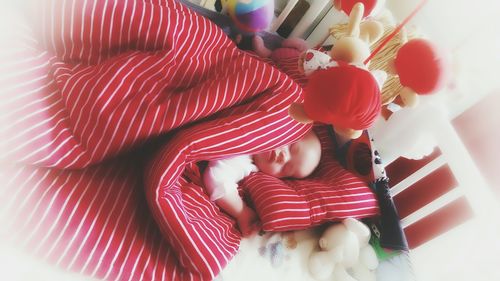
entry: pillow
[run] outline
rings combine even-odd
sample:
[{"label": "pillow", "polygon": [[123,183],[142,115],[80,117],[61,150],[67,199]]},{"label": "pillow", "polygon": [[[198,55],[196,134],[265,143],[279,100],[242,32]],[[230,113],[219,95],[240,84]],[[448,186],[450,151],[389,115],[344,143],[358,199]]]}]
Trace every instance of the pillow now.
[{"label": "pillow", "polygon": [[363,180],[343,167],[335,158],[335,147],[326,126],[315,126],[315,131],[320,139],[322,147],[322,156],[318,168],[307,179],[279,179],[260,172],[255,173],[246,178],[241,182],[241,186],[247,191],[261,220],[264,231],[285,231],[305,229],[329,221],[336,221],[347,217],[364,218],[375,216],[379,213],[378,203],[373,192]]}]

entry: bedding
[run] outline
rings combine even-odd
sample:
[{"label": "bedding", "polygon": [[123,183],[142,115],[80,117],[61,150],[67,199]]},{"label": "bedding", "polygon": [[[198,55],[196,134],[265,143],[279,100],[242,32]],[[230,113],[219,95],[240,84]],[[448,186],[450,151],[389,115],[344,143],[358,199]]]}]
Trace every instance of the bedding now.
[{"label": "bedding", "polygon": [[326,222],[337,221],[347,217],[361,218],[377,216],[379,211],[378,203],[374,194],[365,181],[343,167],[336,158],[333,132],[329,131],[328,126],[318,125],[314,129],[320,140],[322,147],[322,155],[318,168],[306,179],[279,179],[259,172],[255,173],[244,179],[241,185],[246,188],[259,216],[264,231],[284,231],[301,230],[322,224]]},{"label": "bedding", "polygon": [[[381,158],[374,146],[375,140],[369,136],[368,132],[364,132],[361,137],[342,146],[332,145],[327,148],[335,148],[336,157],[344,167],[348,167],[351,172],[368,182],[376,194],[379,206],[380,216],[363,219],[364,223],[370,227],[372,236],[370,243],[377,253],[379,264],[376,270],[376,280],[383,281],[395,280],[406,281],[417,281],[408,253],[408,246],[393,201],[389,194],[389,186],[388,181]],[[233,259],[221,273],[218,280],[279,280],[283,279],[293,281],[314,280],[309,273],[308,262],[311,253],[317,250],[318,240],[328,223],[320,226],[297,231],[273,232],[268,232],[242,240],[238,252]],[[324,127],[315,127],[324,141],[325,132]],[[335,142],[335,138],[325,140]],[[328,131],[332,133],[331,126]],[[289,225],[294,225],[293,221]]]},{"label": "bedding", "polygon": [[[312,252],[317,249],[318,238],[321,236],[321,230],[317,228],[292,232],[272,232],[242,240],[239,251],[231,262],[221,273],[217,280],[236,280],[240,281],[263,280],[313,281],[317,281],[309,273],[308,260]],[[376,271],[376,280],[381,281],[413,281],[417,280],[412,268],[411,263],[407,252],[402,252],[396,251],[389,258],[380,259],[378,267]]]},{"label": "bedding", "polygon": [[62,268],[104,280],[208,280],[217,276],[238,250],[241,238],[233,220],[219,210],[208,198],[200,184],[200,171],[196,162],[241,154],[249,154],[281,146],[299,139],[309,127],[295,122],[287,114],[288,104],[302,99],[301,86],[282,72],[241,51],[212,23],[173,0],[147,1],[48,1],[33,1],[31,6],[10,8],[5,16],[11,23],[2,52],[2,86],[1,175],[2,179],[0,217],[2,237],[38,257]]}]

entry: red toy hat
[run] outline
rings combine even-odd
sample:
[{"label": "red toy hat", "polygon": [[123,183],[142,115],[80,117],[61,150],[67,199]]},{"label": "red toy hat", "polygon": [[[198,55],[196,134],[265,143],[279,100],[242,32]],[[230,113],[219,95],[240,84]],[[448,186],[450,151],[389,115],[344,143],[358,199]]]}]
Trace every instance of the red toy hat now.
[{"label": "red toy hat", "polygon": [[400,81],[402,85],[410,88],[418,94],[429,94],[437,90],[443,86],[445,78],[445,64],[443,60],[443,56],[440,55],[437,49],[430,41],[422,39],[412,39],[403,45],[398,51],[395,61],[396,72],[399,76]]},{"label": "red toy hat", "polygon": [[306,97],[304,101],[304,110],[306,114],[310,119],[330,124],[344,128],[359,130],[367,129],[373,124],[381,109],[381,94],[376,80],[370,72],[352,65],[344,65],[342,66],[329,68],[325,70],[316,70],[310,77],[306,89]]},{"label": "red toy hat", "polygon": [[340,9],[346,13],[349,16],[355,4],[359,3],[360,1],[364,6],[364,12],[363,17],[367,17],[372,12],[376,5],[378,0],[334,0],[334,5],[340,5]]}]

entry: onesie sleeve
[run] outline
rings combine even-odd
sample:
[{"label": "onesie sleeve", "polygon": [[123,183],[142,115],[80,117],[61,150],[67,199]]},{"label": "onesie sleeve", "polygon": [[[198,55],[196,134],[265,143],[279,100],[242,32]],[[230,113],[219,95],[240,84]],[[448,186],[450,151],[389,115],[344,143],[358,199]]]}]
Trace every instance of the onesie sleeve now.
[{"label": "onesie sleeve", "polygon": [[222,198],[226,193],[237,192],[238,182],[247,176],[252,172],[257,172],[257,167],[253,164],[250,156],[244,155],[227,159],[210,161],[204,173],[203,178],[205,186],[205,189],[212,201]]}]

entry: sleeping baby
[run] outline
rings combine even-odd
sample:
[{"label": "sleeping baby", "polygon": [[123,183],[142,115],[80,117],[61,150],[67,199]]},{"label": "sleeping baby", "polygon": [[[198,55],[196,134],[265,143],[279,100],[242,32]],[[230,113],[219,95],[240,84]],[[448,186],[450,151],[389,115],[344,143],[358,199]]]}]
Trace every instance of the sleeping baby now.
[{"label": "sleeping baby", "polygon": [[237,190],[238,182],[253,172],[260,171],[269,175],[281,178],[304,178],[310,175],[318,165],[321,157],[321,147],[320,142],[316,134],[311,129],[304,137],[292,144],[288,145],[269,151],[252,155],[242,155],[230,158],[220,160],[210,161],[204,173],[203,177],[206,190],[212,200],[223,210],[236,219],[237,223],[242,234],[246,236],[259,229],[259,221],[255,212],[244,203]]}]

